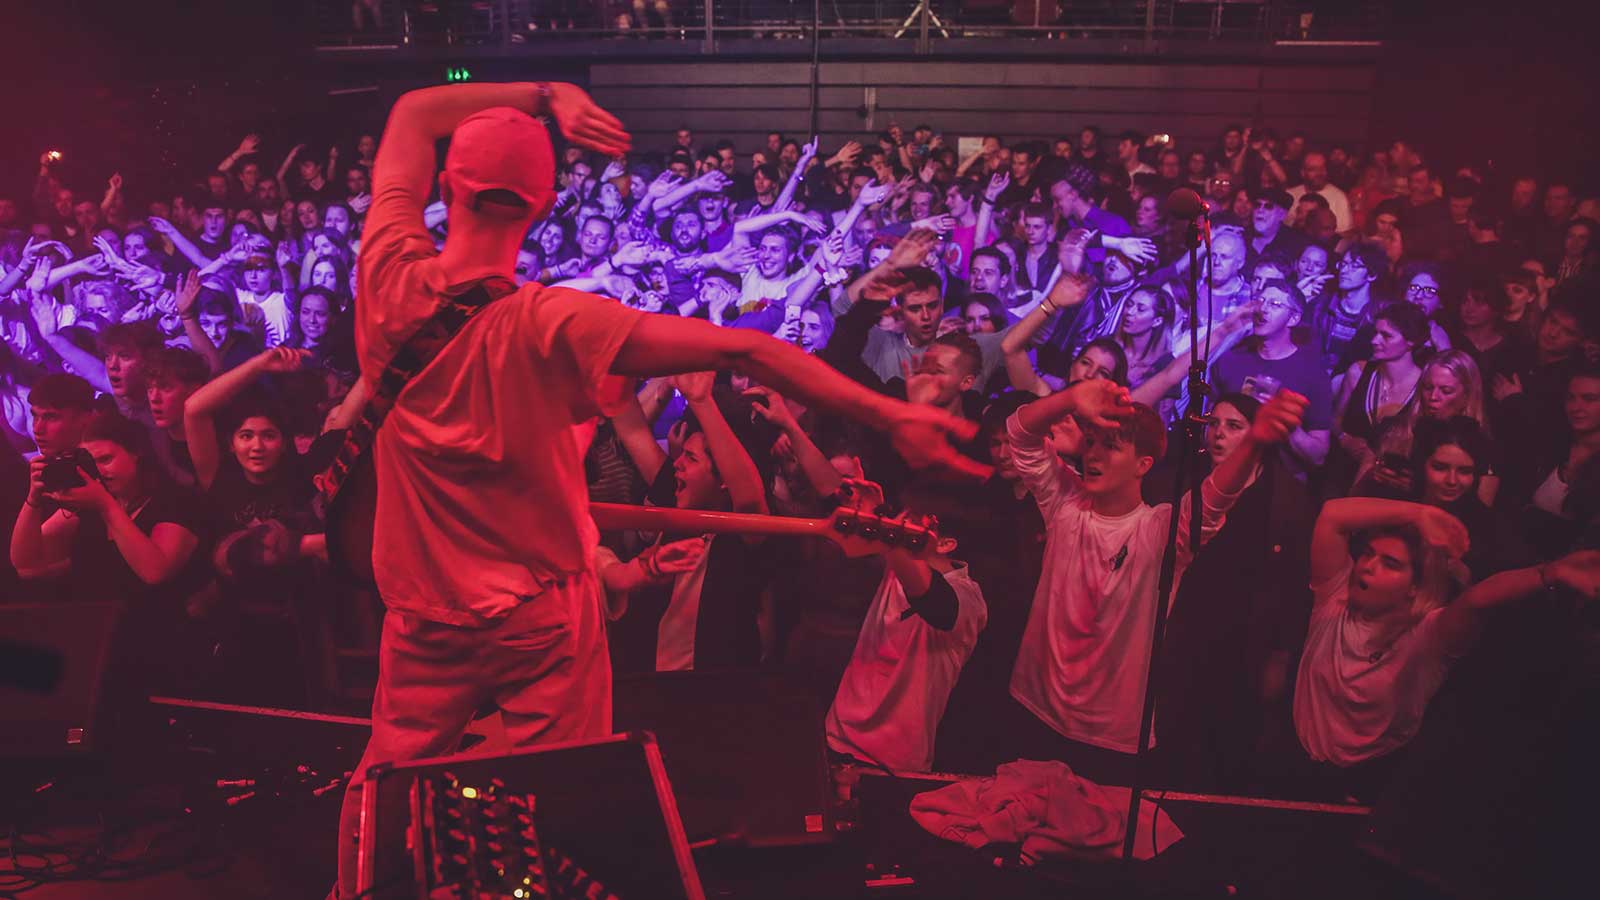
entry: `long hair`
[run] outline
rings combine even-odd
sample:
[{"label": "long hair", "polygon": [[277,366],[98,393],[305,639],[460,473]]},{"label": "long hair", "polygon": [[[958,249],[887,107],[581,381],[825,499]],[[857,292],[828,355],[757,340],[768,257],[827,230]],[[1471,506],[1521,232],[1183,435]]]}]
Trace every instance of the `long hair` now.
[{"label": "long hair", "polygon": [[[1174,302],[1172,297],[1157,284],[1145,282],[1136,286],[1127,296],[1122,305],[1114,337],[1123,349],[1130,367],[1153,365],[1162,355],[1170,352],[1170,339],[1174,323]],[[1142,355],[1137,359],[1133,357],[1133,339],[1125,333],[1122,319],[1126,312],[1128,303],[1139,293],[1147,293],[1153,297],[1154,313],[1158,320],[1151,330],[1151,337]]]},{"label": "long hair", "polygon": [[[1462,386],[1465,396],[1465,404],[1459,415],[1474,421],[1485,437],[1490,436],[1490,424],[1488,419],[1480,370],[1472,357],[1464,351],[1452,349],[1429,359],[1423,366],[1418,381],[1419,392],[1435,372],[1449,372]],[[1381,452],[1409,455],[1419,428],[1428,420],[1422,411],[1422,403],[1410,404],[1409,409],[1385,423],[1376,442]]]}]

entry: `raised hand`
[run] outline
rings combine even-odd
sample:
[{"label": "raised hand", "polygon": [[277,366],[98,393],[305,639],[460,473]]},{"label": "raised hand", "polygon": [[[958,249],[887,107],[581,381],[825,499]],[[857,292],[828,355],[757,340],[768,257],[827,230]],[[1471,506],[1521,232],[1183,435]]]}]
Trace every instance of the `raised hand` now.
[{"label": "raised hand", "polygon": [[816,220],[797,211],[790,210],[784,213],[785,220],[794,223],[802,228],[818,234],[827,233],[827,228]]},{"label": "raised hand", "polygon": [[842,265],[846,247],[845,235],[842,231],[834,230],[824,240],[820,248],[823,262],[827,268],[837,268]]},{"label": "raised hand", "polygon": [[123,185],[123,179],[120,173],[114,173],[108,180],[108,188],[110,192],[114,193],[121,192]]},{"label": "raised hand", "polygon": [[1304,277],[1298,281],[1297,286],[1304,296],[1308,298],[1314,297],[1321,291],[1325,284],[1334,277],[1333,273],[1323,273],[1325,274]]},{"label": "raised hand", "polygon": [[931,159],[924,163],[920,169],[918,177],[921,182],[931,184],[937,171],[937,165]]},{"label": "raised hand", "polygon": [[646,189],[646,197],[654,201],[662,198],[682,184],[682,178],[669,170],[657,176]]},{"label": "raised hand", "polygon": [[798,423],[789,409],[783,397],[769,387],[757,386],[744,391],[744,397],[761,398],[766,402],[752,402],[752,417],[762,419],[775,426],[787,434],[799,429]]},{"label": "raised hand", "polygon": [[191,270],[179,279],[177,289],[174,293],[175,312],[182,317],[190,317],[202,285],[199,270]]},{"label": "raised hand", "polygon": [[46,293],[34,291],[29,309],[31,317],[41,337],[47,339],[56,333],[59,328],[58,312],[50,302]]},{"label": "raised hand", "polygon": [[886,265],[895,269],[922,266],[928,254],[938,243],[937,235],[933,231],[925,229],[914,229],[895,244],[886,260]]},{"label": "raised hand", "polygon": [[1286,389],[1281,389],[1258,410],[1248,434],[1252,440],[1265,445],[1281,442],[1301,426],[1308,403],[1307,397]]},{"label": "raised hand", "polygon": [[635,267],[641,266],[647,261],[649,248],[644,242],[635,241],[623,245],[611,257],[614,266],[618,268]]},{"label": "raised hand", "polygon": [[721,192],[732,182],[721,170],[712,170],[699,176],[695,180],[699,189],[714,192]]},{"label": "raised hand", "polygon": [[911,283],[910,279],[901,273],[898,268],[892,268],[871,279],[860,291],[862,299],[875,302],[887,302],[892,300],[908,287]]},{"label": "raised hand", "polygon": [[248,134],[241,140],[236,149],[235,154],[239,156],[256,153],[260,143],[260,137],[256,134]]},{"label": "raised hand", "polygon": [[1087,273],[1063,272],[1052,288],[1047,298],[1052,305],[1059,309],[1079,305],[1092,293],[1096,284],[1095,279]]},{"label": "raised hand", "polygon": [[275,251],[275,259],[278,266],[281,269],[285,268],[294,263],[294,252],[288,241],[283,241],[278,244]]},{"label": "raised hand", "polygon": [[956,226],[956,221],[954,217],[948,214],[941,214],[913,222],[912,229],[926,229],[931,230],[940,235],[949,234]]},{"label": "raised hand", "polygon": [[1128,389],[1108,379],[1092,379],[1079,382],[1066,390],[1073,395],[1073,416],[1082,423],[1098,428],[1115,429],[1135,411]]},{"label": "raised hand", "polygon": [[896,405],[896,412],[889,425],[888,431],[896,451],[914,468],[940,472],[962,479],[980,481],[988,478],[993,469],[957,451],[951,441],[968,442],[975,438],[978,429],[975,423],[931,406],[905,403]]},{"label": "raised hand", "polygon": [[811,140],[802,146],[799,159],[798,168],[803,170],[806,163],[815,157],[819,148],[819,139],[816,135]]},{"label": "raised hand", "polygon": [[364,193],[349,198],[348,203],[352,210],[359,215],[363,215],[370,207],[372,200],[370,193]]},{"label": "raised hand", "polygon": [[1450,559],[1460,559],[1470,547],[1469,533],[1464,525],[1457,519],[1440,508],[1429,506],[1419,506],[1417,525],[1425,544],[1440,548]]},{"label": "raised hand", "polygon": [[625,175],[625,168],[620,160],[612,159],[603,171],[600,180],[603,182],[608,182]]},{"label": "raised hand", "polygon": [[310,351],[280,346],[268,350],[256,357],[257,363],[263,372],[292,372],[298,370],[304,361],[310,357]]},{"label": "raised hand", "polygon": [[1518,375],[1514,373],[1508,377],[1496,373],[1491,382],[1491,391],[1496,400],[1503,401],[1512,396],[1523,393],[1523,389]]},{"label": "raised hand", "polygon": [[853,164],[862,151],[861,143],[854,141],[847,141],[826,163],[830,166],[837,164]]},{"label": "raised hand", "polygon": [[150,216],[146,218],[150,227],[158,233],[164,236],[171,236],[178,233],[177,228],[168,220],[162,217],[156,216]]},{"label": "raised hand", "polygon": [[614,158],[625,155],[631,148],[631,138],[619,120],[596,104],[587,92],[571,84],[551,82],[548,86],[549,112],[566,138],[576,144]]},{"label": "raised hand", "polygon": [[1008,172],[1002,171],[993,175],[985,188],[984,195],[985,199],[991,203],[995,202],[998,198],[1010,185],[1010,176]]},{"label": "raised hand", "polygon": [[669,383],[684,396],[686,401],[692,404],[709,400],[715,383],[716,372],[711,371],[684,373],[670,377]]},{"label": "raised hand", "polygon": [[891,184],[880,184],[875,181],[862,187],[857,202],[864,207],[872,207],[881,203],[893,193],[895,187]]},{"label": "raised hand", "polygon": [[1157,259],[1157,248],[1154,242],[1144,238],[1130,237],[1102,236],[1101,240],[1103,245],[1109,248],[1116,249],[1133,262],[1137,264],[1147,264]]}]

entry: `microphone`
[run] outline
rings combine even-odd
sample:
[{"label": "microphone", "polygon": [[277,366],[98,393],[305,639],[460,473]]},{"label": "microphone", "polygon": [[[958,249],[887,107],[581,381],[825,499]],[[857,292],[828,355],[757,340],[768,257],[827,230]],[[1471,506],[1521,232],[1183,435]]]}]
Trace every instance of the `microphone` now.
[{"label": "microphone", "polygon": [[1209,204],[1193,189],[1184,187],[1176,189],[1170,193],[1166,203],[1168,213],[1175,218],[1186,220],[1193,220],[1205,216],[1209,210]]}]

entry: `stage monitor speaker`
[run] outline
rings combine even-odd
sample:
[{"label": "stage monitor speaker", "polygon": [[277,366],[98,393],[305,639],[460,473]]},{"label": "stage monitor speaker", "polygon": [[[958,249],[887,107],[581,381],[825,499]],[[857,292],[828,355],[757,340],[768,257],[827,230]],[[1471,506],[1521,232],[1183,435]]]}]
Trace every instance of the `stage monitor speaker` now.
[{"label": "stage monitor speaker", "polygon": [[[459,890],[463,893],[426,893],[421,896],[461,896],[471,886],[471,896],[520,896],[481,881],[524,873],[536,882],[539,858],[530,855],[534,831],[553,885],[564,869],[566,890],[551,890],[550,896],[569,896],[703,900],[704,896],[655,740],[647,734],[626,734],[595,741],[559,744],[507,753],[467,754],[371,767],[363,784],[357,882],[363,898],[416,898],[420,890]],[[421,861],[426,847],[454,847],[426,869]],[[453,795],[448,803],[432,801],[445,793]],[[515,809],[501,800],[516,797]],[[521,823],[520,809],[530,821]]]},{"label": "stage monitor speaker", "polygon": [[[105,677],[112,658],[113,640],[122,618],[123,604],[109,603],[53,603],[0,605],[0,633],[12,646],[45,665],[59,665],[58,672],[42,672],[31,663],[0,683],[0,758],[45,758],[85,756],[104,750],[114,718],[116,680]],[[7,666],[18,662],[14,653]]]},{"label": "stage monitor speaker", "polygon": [[659,742],[666,768],[676,788],[686,830],[696,840],[711,838],[758,847],[816,844],[831,840],[834,833],[829,775],[822,712],[806,686],[783,670],[714,670],[658,673],[618,678],[614,690],[614,721],[618,731],[651,731]]}]

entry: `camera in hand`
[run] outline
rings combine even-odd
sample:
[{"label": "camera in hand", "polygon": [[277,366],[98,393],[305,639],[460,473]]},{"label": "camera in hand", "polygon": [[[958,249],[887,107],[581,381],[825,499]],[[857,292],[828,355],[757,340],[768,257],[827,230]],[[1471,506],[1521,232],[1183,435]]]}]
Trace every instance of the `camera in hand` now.
[{"label": "camera in hand", "polygon": [[92,456],[81,447],[48,459],[41,474],[42,481],[46,490],[52,493],[86,485],[83,472],[87,472],[97,480],[102,480]]}]

